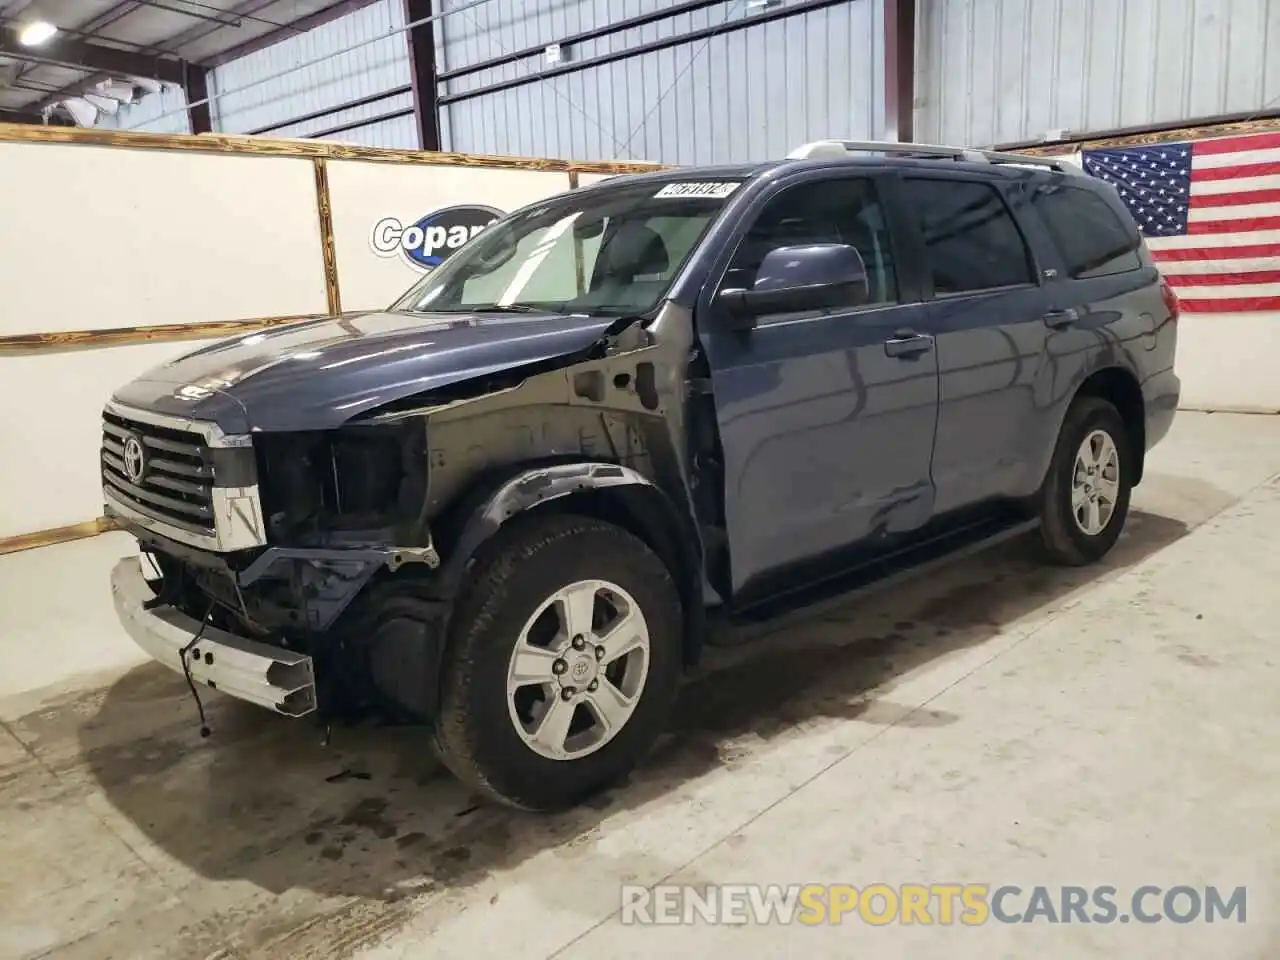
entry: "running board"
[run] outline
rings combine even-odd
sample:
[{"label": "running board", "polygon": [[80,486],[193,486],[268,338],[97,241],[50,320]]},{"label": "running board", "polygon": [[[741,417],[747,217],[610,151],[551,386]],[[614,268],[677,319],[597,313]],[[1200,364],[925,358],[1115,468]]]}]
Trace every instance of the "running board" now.
[{"label": "running board", "polygon": [[1038,529],[1040,520],[1004,520],[979,522],[857,566],[829,579],[806,587],[778,600],[773,600],[735,615],[711,614],[706,643],[711,646],[736,646],[791,624],[810,619],[871,593],[909,581],[966,557],[982,552],[999,544],[1031,533]]}]

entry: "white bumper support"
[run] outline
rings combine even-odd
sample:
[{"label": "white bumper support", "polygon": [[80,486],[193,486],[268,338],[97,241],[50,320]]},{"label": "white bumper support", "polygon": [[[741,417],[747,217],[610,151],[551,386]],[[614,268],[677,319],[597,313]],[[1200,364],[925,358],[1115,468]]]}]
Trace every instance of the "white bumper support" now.
[{"label": "white bumper support", "polygon": [[[190,648],[188,660],[192,681],[291,717],[303,717],[317,709],[313,663],[309,656],[243,638],[207,625],[198,642]],[[200,628],[199,621],[170,606],[147,610],[142,605],[154,596],[137,557],[127,557],[118,562],[111,575],[113,599],[119,620],[135,642],[153,658],[181,675],[183,668],[181,652]]]}]

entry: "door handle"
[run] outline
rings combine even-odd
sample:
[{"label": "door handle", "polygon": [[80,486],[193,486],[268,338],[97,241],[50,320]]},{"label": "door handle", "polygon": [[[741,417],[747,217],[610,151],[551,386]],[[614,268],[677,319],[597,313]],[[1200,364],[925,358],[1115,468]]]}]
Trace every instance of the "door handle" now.
[{"label": "door handle", "polygon": [[929,351],[933,348],[934,340],[933,336],[918,333],[908,330],[895,331],[893,336],[884,342],[884,349],[887,356],[902,358],[913,358]]},{"label": "door handle", "polygon": [[1068,309],[1057,309],[1046,312],[1043,316],[1044,323],[1051,328],[1059,329],[1068,327],[1079,319],[1079,314],[1076,309],[1070,308]]}]

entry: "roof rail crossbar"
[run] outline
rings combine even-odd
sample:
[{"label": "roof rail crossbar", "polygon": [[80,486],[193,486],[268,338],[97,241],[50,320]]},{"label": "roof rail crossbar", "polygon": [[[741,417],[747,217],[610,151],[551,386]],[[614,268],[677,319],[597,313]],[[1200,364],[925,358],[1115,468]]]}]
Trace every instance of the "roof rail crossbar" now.
[{"label": "roof rail crossbar", "polygon": [[974,148],[882,141],[823,140],[804,144],[787,155],[788,159],[836,158],[859,152],[890,154],[907,157],[941,158],[983,163],[1026,165],[1043,167],[1065,173],[1082,172],[1078,167],[1062,159],[983,150]]}]

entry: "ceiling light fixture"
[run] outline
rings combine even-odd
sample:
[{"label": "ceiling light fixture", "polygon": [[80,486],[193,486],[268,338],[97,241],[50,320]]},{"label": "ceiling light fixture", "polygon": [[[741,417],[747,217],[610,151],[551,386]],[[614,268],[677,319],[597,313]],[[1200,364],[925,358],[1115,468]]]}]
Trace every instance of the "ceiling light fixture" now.
[{"label": "ceiling light fixture", "polygon": [[23,46],[32,47],[44,44],[58,32],[57,27],[47,21],[34,21],[23,27],[19,33],[19,41]]}]

